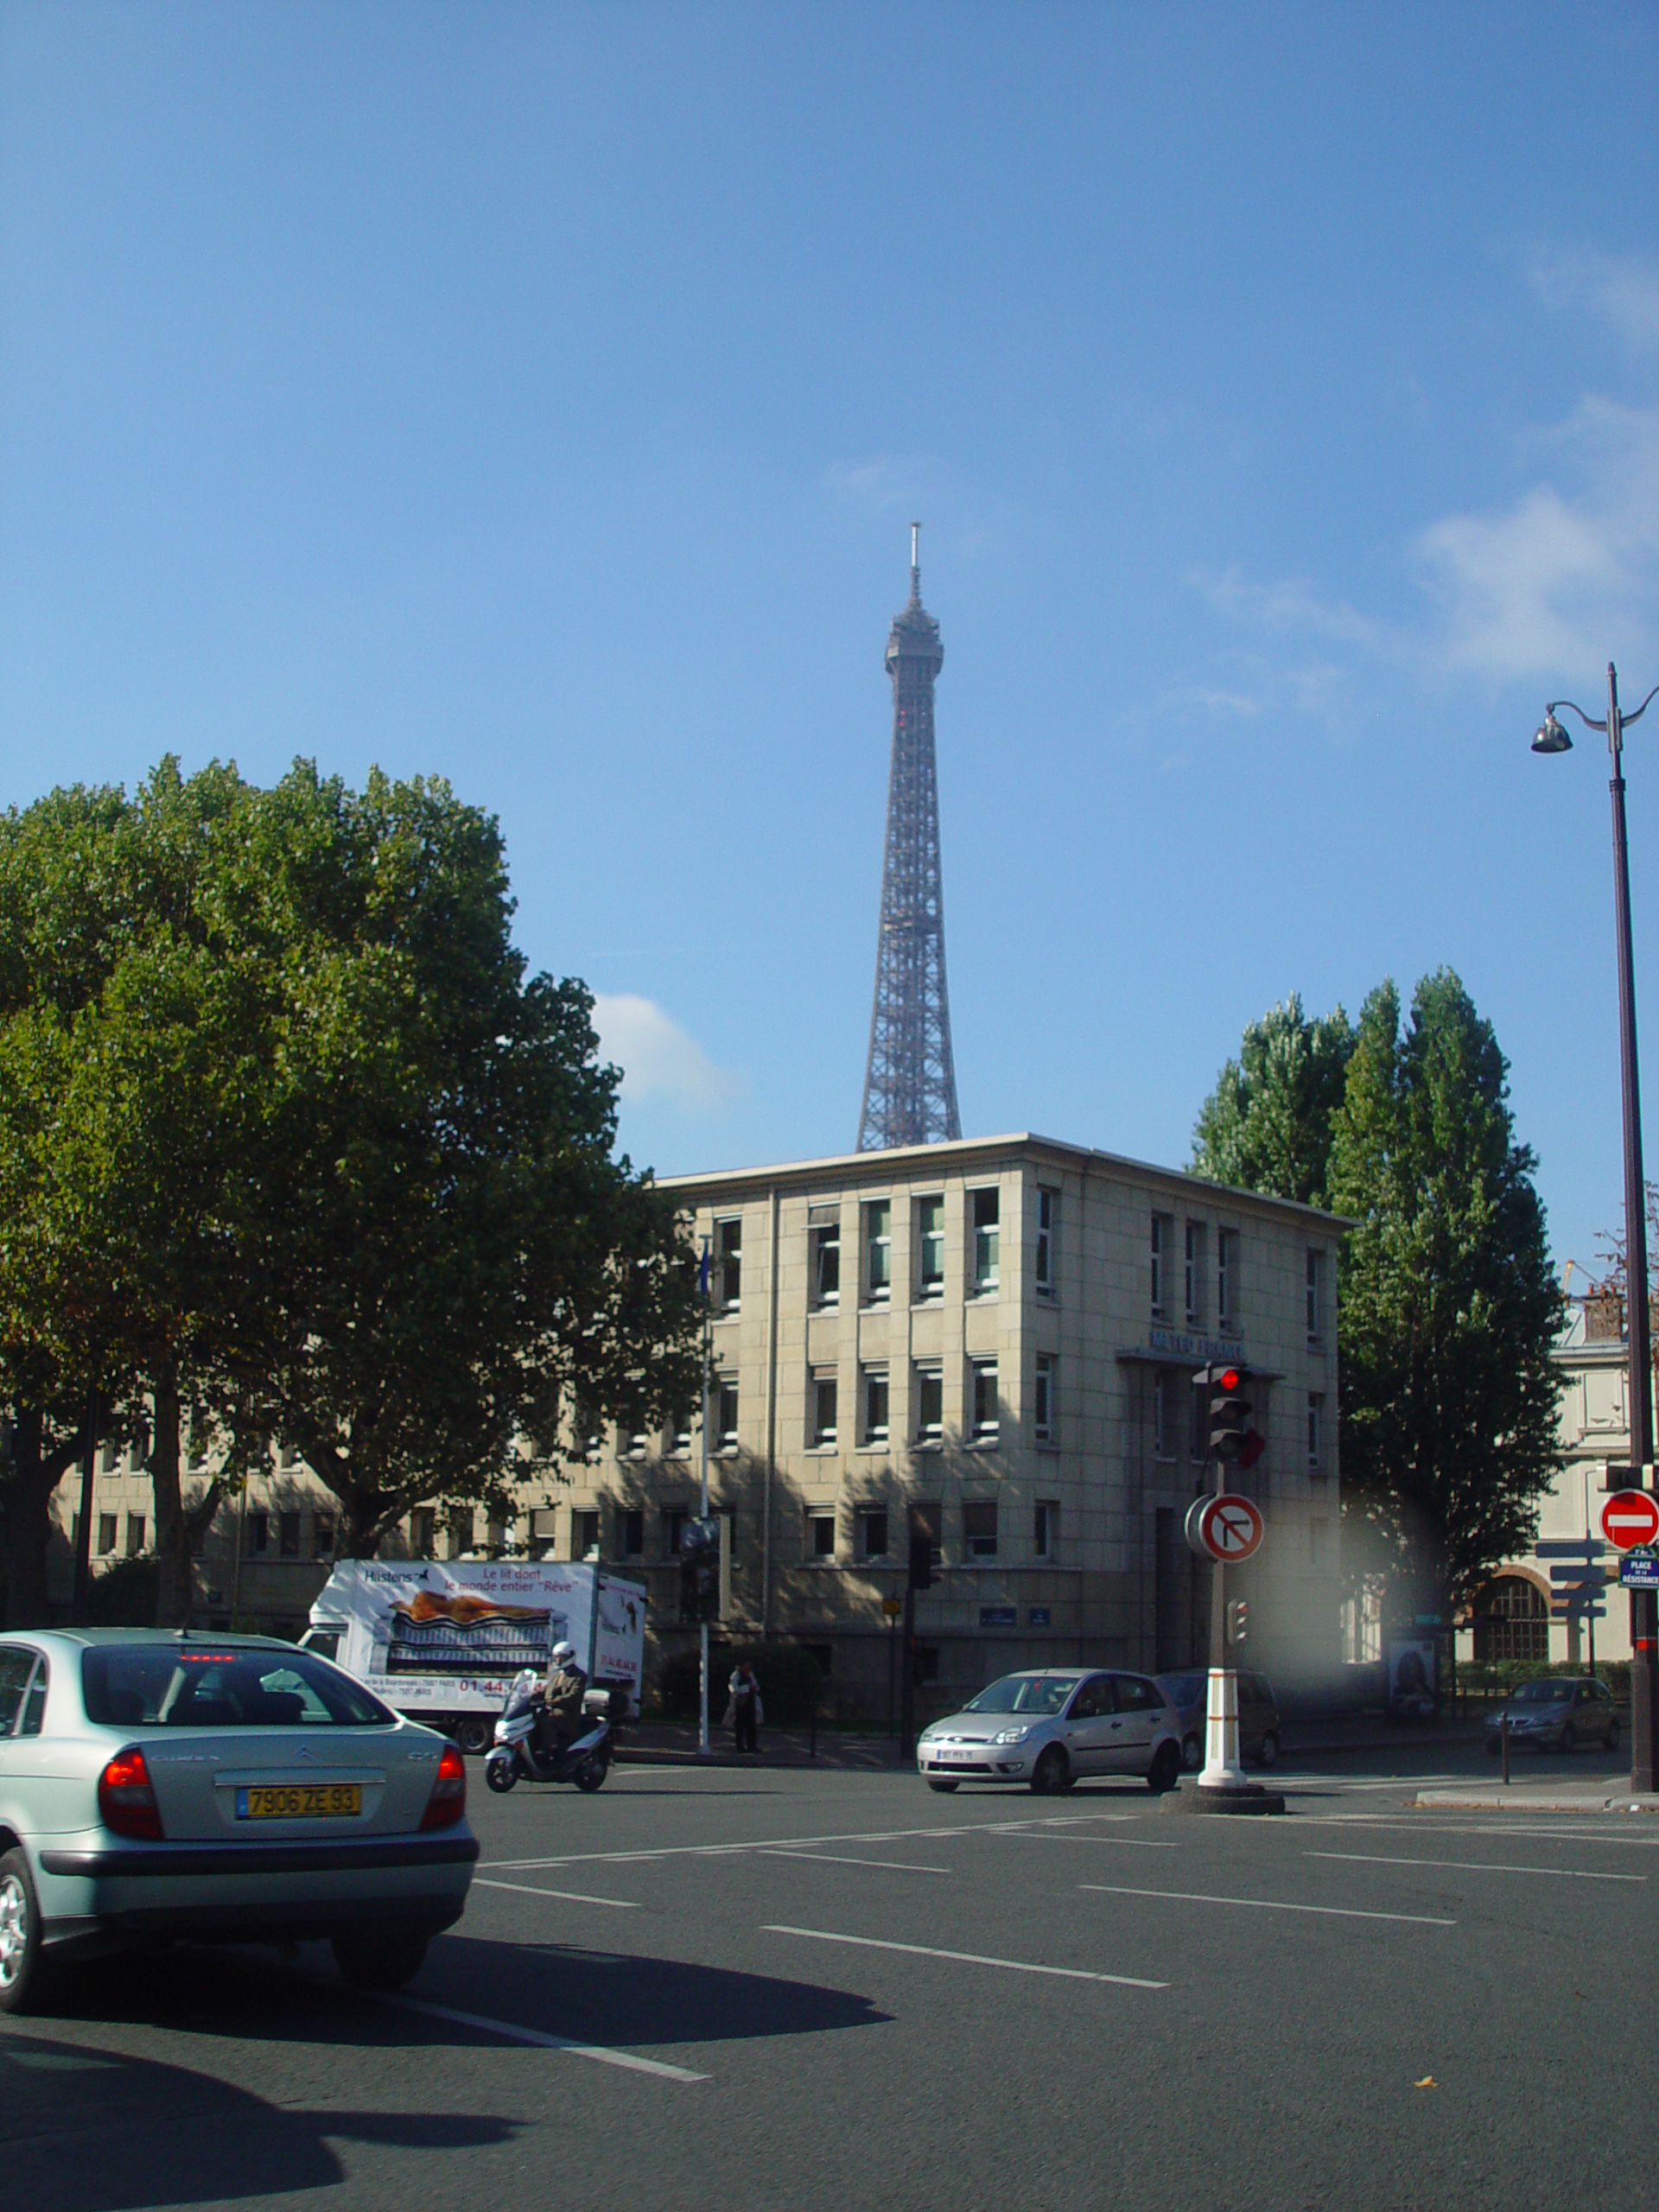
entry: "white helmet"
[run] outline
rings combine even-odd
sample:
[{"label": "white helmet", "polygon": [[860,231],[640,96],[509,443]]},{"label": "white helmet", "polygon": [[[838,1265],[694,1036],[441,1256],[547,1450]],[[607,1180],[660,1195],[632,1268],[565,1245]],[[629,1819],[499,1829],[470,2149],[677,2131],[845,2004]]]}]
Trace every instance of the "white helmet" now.
[{"label": "white helmet", "polygon": [[568,1641],[561,1641],[552,1649],[551,1658],[555,1664],[562,1668],[568,1666],[576,1656],[575,1646]]}]

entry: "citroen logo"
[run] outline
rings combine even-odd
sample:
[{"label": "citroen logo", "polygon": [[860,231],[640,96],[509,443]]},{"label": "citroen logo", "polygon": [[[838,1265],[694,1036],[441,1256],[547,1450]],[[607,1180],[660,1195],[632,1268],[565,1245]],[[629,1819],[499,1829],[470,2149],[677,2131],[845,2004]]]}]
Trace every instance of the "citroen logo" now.
[{"label": "citroen logo", "polygon": [[302,1745],[299,1747],[298,1757],[301,1760],[309,1762],[312,1757],[310,1747],[307,1745]]}]

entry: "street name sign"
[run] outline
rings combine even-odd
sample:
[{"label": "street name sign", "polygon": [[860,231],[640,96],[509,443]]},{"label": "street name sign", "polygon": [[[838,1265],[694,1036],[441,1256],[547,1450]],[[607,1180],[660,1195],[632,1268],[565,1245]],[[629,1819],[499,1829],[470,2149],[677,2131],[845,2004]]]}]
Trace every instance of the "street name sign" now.
[{"label": "street name sign", "polygon": [[1237,1494],[1224,1494],[1196,1499],[1186,1517],[1185,1534],[1189,1545],[1195,1552],[1224,1564],[1238,1564],[1250,1558],[1261,1546],[1265,1531],[1264,1517],[1254,1501]]},{"label": "street name sign", "polygon": [[1621,1554],[1659,1541],[1659,1498],[1650,1492],[1626,1489],[1614,1493],[1605,1503],[1600,1516],[1603,1535]]},{"label": "street name sign", "polygon": [[1659,1590],[1659,1554],[1647,1548],[1640,1548],[1625,1554],[1620,1562],[1620,1581],[1623,1587]]}]

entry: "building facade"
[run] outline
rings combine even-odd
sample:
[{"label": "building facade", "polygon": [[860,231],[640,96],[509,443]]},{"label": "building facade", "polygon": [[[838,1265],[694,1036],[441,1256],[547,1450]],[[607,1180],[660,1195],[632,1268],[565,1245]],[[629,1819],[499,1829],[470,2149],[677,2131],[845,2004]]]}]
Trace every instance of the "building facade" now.
[{"label": "building facade", "polygon": [[[1341,1224],[1315,1210],[1031,1135],[1014,1135],[667,1180],[710,1255],[709,1468],[712,1509],[732,1520],[732,1641],[781,1636],[812,1647],[825,1671],[829,1707],[848,1718],[885,1714],[899,1661],[889,1605],[904,1592],[909,1510],[918,1507],[934,1535],[935,1584],[916,1599],[917,1674],[941,1703],[1016,1665],[1101,1663],[1164,1669],[1208,1662],[1211,1573],[1186,1548],[1183,1522],[1196,1494],[1214,1485],[1206,1402],[1192,1378],[1213,1359],[1243,1363],[1266,1454],[1229,1482],[1262,1503],[1268,1533],[1256,1560],[1228,1572],[1228,1594],[1249,1602],[1248,1657],[1286,1685],[1327,1682],[1339,1668],[1336,1289]],[[650,1586],[654,1662],[695,1640],[678,1626],[678,1532],[700,1503],[701,1408],[691,1405],[660,1432],[609,1425],[574,1439],[562,1478],[526,1484],[510,1522],[423,1508],[391,1548],[423,1557],[516,1552],[606,1560]],[[219,1513],[197,1567],[200,1621],[295,1631],[329,1569],[334,1502],[296,1458],[275,1446],[269,1471]],[[94,1559],[105,1566],[147,1547],[149,1478],[112,1453],[97,1482]]]}]

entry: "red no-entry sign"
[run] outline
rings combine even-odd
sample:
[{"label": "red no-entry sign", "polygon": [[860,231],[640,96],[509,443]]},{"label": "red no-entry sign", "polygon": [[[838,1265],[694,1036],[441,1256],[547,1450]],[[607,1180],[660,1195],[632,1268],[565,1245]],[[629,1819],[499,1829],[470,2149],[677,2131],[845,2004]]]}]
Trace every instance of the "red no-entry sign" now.
[{"label": "red no-entry sign", "polygon": [[1265,1530],[1262,1511],[1252,1500],[1236,1494],[1224,1494],[1196,1501],[1187,1517],[1187,1535],[1193,1548],[1224,1563],[1239,1563],[1251,1557],[1261,1546]]},{"label": "red no-entry sign", "polygon": [[1627,1552],[1637,1547],[1654,1544],[1659,1538],[1659,1498],[1646,1491],[1624,1489],[1613,1494],[1604,1504],[1601,1514],[1601,1528],[1605,1539],[1619,1552]]}]

